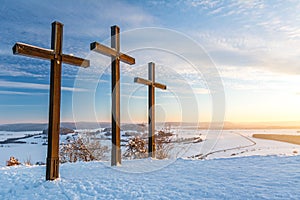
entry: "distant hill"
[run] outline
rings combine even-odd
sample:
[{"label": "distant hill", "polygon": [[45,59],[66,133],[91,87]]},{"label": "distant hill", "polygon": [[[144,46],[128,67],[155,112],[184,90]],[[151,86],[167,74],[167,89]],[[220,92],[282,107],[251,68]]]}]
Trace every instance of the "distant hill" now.
[{"label": "distant hill", "polygon": [[[42,131],[48,128],[48,124],[46,123],[17,123],[15,124],[6,124],[0,125],[0,131],[11,131],[15,132],[24,131]],[[102,122],[104,123],[85,122],[74,123],[70,122],[63,122],[62,124],[61,122],[61,127],[67,128],[70,129],[90,129],[103,128],[110,127],[110,123]]]},{"label": "distant hill", "polygon": [[0,131],[11,131],[15,132],[22,131],[41,131],[47,128],[48,125],[43,123],[19,123],[17,124],[6,124],[0,125]]},{"label": "distant hill", "polygon": [[[194,129],[210,129],[223,127],[223,129],[300,129],[300,122],[293,121],[287,122],[241,122],[235,123],[225,121],[227,122],[217,123],[202,122],[198,123],[192,123],[182,122],[184,123],[176,122],[167,122],[163,123],[159,122],[156,123],[156,129],[158,130],[162,128],[167,128],[182,127]],[[40,131],[44,130],[48,128],[48,123],[17,123],[15,124],[6,124],[0,125],[0,131],[11,131],[15,132],[22,131]],[[76,129],[88,129],[107,128],[111,128],[111,122],[99,122],[101,123],[93,122],[80,122],[76,123],[70,122],[62,122],[61,127],[75,130]],[[125,123],[121,125],[121,129],[126,131],[127,130],[131,130],[142,131],[147,130],[147,124],[129,123]]]}]

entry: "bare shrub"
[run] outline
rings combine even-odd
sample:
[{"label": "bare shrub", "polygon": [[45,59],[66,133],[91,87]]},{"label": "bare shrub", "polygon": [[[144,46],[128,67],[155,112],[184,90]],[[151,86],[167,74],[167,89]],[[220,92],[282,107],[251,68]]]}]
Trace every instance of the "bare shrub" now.
[{"label": "bare shrub", "polygon": [[105,155],[108,151],[108,147],[106,146],[102,146],[100,142],[92,140],[85,133],[84,137],[75,138],[74,140],[68,140],[70,141],[66,144],[61,145],[60,150],[60,162],[62,163],[69,162],[84,161],[86,162],[96,160],[103,160],[105,156]]},{"label": "bare shrub", "polygon": [[99,140],[93,140],[89,137],[85,137],[85,138],[84,142],[88,151],[93,155],[95,161],[96,160],[106,160],[106,154],[107,154],[109,150],[108,146],[103,146]]},{"label": "bare shrub", "polygon": [[27,157],[27,158],[24,163],[26,166],[31,166],[32,164],[31,160],[31,156]]},{"label": "bare shrub", "polygon": [[[127,145],[126,146],[126,150],[124,154],[123,155],[125,158],[136,159],[146,158],[148,155],[148,142],[140,137],[136,136],[129,140]],[[160,131],[156,134],[155,138],[156,144],[156,148],[155,157],[158,159],[163,159],[170,158],[170,153],[173,148],[173,146],[170,142],[170,137],[173,135],[170,133],[166,133],[162,131]]]},{"label": "bare shrub", "polygon": [[155,139],[156,143],[156,148],[155,155],[157,159],[166,159],[171,157],[170,151],[174,148],[173,144],[171,144],[171,142],[170,138],[172,135],[171,133],[167,133],[163,131],[159,131],[156,135]]},{"label": "bare shrub", "polygon": [[128,141],[128,144],[126,146],[126,150],[124,154],[123,155],[125,158],[136,159],[146,158],[148,154],[147,153],[147,145],[146,141],[141,138],[137,136],[134,137]]},{"label": "bare shrub", "polygon": [[17,160],[19,159],[14,158],[16,157],[11,156],[9,161],[7,161],[6,166],[14,166],[22,164]]}]

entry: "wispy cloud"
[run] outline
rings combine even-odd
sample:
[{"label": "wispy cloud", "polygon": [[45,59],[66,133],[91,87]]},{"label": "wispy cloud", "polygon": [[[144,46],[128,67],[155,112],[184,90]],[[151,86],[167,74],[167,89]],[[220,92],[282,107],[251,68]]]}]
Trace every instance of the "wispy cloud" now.
[{"label": "wispy cloud", "polygon": [[16,68],[8,69],[8,67],[6,67],[2,65],[2,66],[0,65],[1,70],[0,72],[0,76],[18,77],[27,77],[38,78],[45,77],[45,75],[37,73],[34,73],[18,70]]},{"label": "wispy cloud", "polygon": [[[32,83],[24,82],[18,82],[8,81],[0,80],[0,87],[7,88],[25,89],[38,90],[49,90],[49,85],[47,84]],[[64,91],[68,91],[75,92],[73,91],[80,92],[86,92],[87,90],[82,88],[64,87],[60,88]]]},{"label": "wispy cloud", "polygon": [[39,105],[33,104],[35,105],[29,104],[17,104],[13,105],[7,104],[0,104],[0,107],[14,107],[12,108],[18,107],[22,107],[26,108],[31,107],[45,107],[45,105]]},{"label": "wispy cloud", "polygon": [[192,12],[196,12],[203,17],[203,21],[209,22],[211,26],[200,26],[200,28],[193,29],[190,33],[200,44],[204,46],[218,65],[230,65],[251,66],[259,68],[263,67],[271,71],[292,74],[300,72],[300,66],[297,61],[300,53],[299,47],[300,43],[300,14],[298,10],[300,7],[300,1],[279,1],[275,0],[271,2],[259,0],[239,0],[219,1],[189,0],[184,3],[196,8]]},{"label": "wispy cloud", "polygon": [[2,95],[43,95],[48,93],[36,93],[26,92],[12,91],[7,91],[1,90],[0,93]]},{"label": "wispy cloud", "polygon": [[270,72],[270,71],[263,68],[249,67],[239,67],[228,66],[224,67],[219,67],[220,73],[224,83],[226,89],[257,91],[255,92],[270,92],[275,91],[283,93],[287,92],[291,94],[293,93],[297,93],[298,89],[298,86],[300,82],[300,75],[294,75],[284,74],[274,72]]},{"label": "wispy cloud", "polygon": [[188,5],[195,7],[200,7],[204,9],[209,9],[213,8],[219,4],[220,4],[221,1],[219,0],[187,0],[186,3]]}]

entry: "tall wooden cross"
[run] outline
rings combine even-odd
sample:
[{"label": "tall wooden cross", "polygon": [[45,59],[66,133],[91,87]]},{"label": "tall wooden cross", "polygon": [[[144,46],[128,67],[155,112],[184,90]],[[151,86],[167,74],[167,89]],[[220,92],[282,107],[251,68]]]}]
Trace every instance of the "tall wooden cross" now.
[{"label": "tall wooden cross", "polygon": [[148,85],[148,157],[156,158],[155,157],[155,87],[161,89],[166,90],[167,86],[159,83],[155,82],[155,65],[153,62],[149,62],[151,63],[148,63],[148,80],[136,77],[134,78],[134,82],[146,85]]},{"label": "tall wooden cross", "polygon": [[51,49],[46,49],[26,44],[20,43],[16,43],[13,48],[13,53],[25,56],[49,60],[51,60],[50,88],[49,114],[48,135],[47,165],[46,168],[46,180],[53,180],[59,177],[59,143],[60,121],[60,110],[61,88],[61,77],[62,63],[78,66],[85,67],[89,67],[90,63],[89,60],[87,60],[70,55],[62,54],[63,28],[63,24],[59,22],[52,22]]},{"label": "tall wooden cross", "polygon": [[121,160],[120,137],[120,81],[120,61],[124,62],[131,65],[135,64],[135,59],[127,55],[120,52],[120,28],[117,26],[111,26],[111,48],[105,46],[96,42],[90,43],[90,49],[101,54],[111,57],[111,63],[112,97],[112,140],[111,163],[112,166],[121,165]]}]

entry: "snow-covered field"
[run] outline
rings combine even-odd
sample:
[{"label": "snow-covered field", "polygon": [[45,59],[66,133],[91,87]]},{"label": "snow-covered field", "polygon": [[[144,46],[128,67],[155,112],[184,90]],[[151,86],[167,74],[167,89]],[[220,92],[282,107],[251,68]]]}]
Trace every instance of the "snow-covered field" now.
[{"label": "snow-covered field", "polygon": [[300,161],[300,156],[287,157],[267,156],[268,157],[257,156],[252,157],[203,160],[190,160],[178,159],[171,164],[158,170],[146,173],[134,173],[134,171],[141,171],[141,168],[147,168],[148,166],[157,165],[166,166],[165,160],[142,160],[124,161],[122,166],[112,168],[101,162],[95,162],[68,164],[61,165],[60,171],[61,179],[50,182],[45,181],[45,167],[41,166],[28,167],[24,166],[16,167],[5,167],[0,169],[0,199],[57,199],[61,200],[68,199],[159,199],[300,199],[300,169],[299,165]]},{"label": "snow-covered field", "polygon": [[[188,142],[176,143],[173,145],[172,154],[172,158],[190,158],[198,154],[208,155],[204,158],[208,159],[251,156],[260,155],[264,156],[269,155],[273,155],[288,156],[300,154],[300,146],[298,145],[275,141],[252,138],[252,134],[258,133],[293,134],[300,134],[295,130],[286,129],[282,130],[224,130],[220,132],[208,132],[204,130],[197,130],[181,128],[182,129],[173,129],[172,131],[175,135],[172,139],[177,140],[181,138],[186,138],[201,137],[205,141],[198,143]],[[18,158],[20,162],[24,162],[29,159],[30,159],[32,163],[41,162],[45,162],[47,148],[45,135],[35,135],[37,136],[19,140],[18,141],[27,142],[24,144],[0,144],[0,167],[5,165],[10,156]],[[0,142],[8,138],[17,137],[21,137],[30,134],[38,134],[42,131],[22,132],[8,132],[0,131]],[[98,130],[77,130],[79,133],[91,131],[91,132],[95,132]],[[108,146],[110,145],[110,140],[104,140],[101,142]],[[61,136],[61,143],[65,142],[67,136]],[[103,137],[103,132],[99,133],[98,137]],[[106,139],[110,139],[109,135]],[[122,150],[124,153],[124,146]],[[70,134],[71,136],[75,134]]]},{"label": "snow-covered field", "polygon": [[[110,162],[85,162],[61,164],[60,171],[60,179],[52,182],[45,181],[45,166],[29,166],[5,167],[5,162],[11,156],[16,156],[22,163],[30,157],[32,163],[40,161],[45,162],[46,148],[44,134],[20,140],[27,143],[21,144],[0,144],[0,199],[300,199],[300,164],[300,146],[281,142],[251,138],[252,134],[257,133],[298,134],[297,130],[225,130],[221,132],[212,132],[208,133],[202,130],[182,129],[174,129],[173,139],[200,137],[205,141],[198,143],[188,142],[174,143],[172,160],[153,160],[149,159],[135,160],[123,160],[121,167],[110,167]],[[13,137],[20,137],[30,134],[37,134],[41,132],[0,132],[1,141]],[[65,142],[67,135],[61,136],[61,142]],[[86,130],[79,130],[78,132],[86,132]],[[201,156],[204,160],[198,160]],[[109,145],[109,140],[105,140]]]}]

